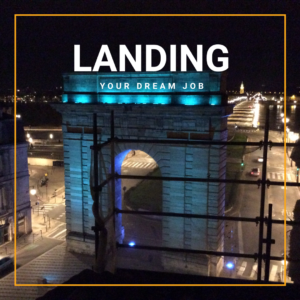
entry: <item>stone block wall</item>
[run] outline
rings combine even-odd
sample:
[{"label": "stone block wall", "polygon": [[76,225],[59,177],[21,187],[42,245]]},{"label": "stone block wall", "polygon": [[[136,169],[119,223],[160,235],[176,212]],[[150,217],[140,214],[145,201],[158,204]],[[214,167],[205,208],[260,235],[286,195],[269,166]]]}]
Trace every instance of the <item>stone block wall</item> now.
[{"label": "stone block wall", "polygon": [[[168,139],[168,132],[185,133],[189,134],[194,133],[206,135],[213,129],[213,140],[220,140],[225,141],[227,137],[227,123],[228,107],[218,106],[174,106],[152,105],[52,104],[63,116],[64,157],[65,165],[66,211],[68,238],[68,248],[73,251],[93,253],[95,247],[87,246],[94,237],[90,227],[94,225],[94,219],[91,209],[93,203],[90,192],[90,175],[92,135],[92,125],[93,113],[96,112],[99,131],[99,141],[104,142],[110,138],[110,112],[114,109],[115,121],[115,136],[128,139]],[[119,143],[115,145],[116,171],[120,170],[123,154],[131,149],[144,151],[154,159],[159,167],[163,176],[182,177],[191,178],[195,177],[204,178],[225,178],[226,168],[226,146],[198,146],[150,144],[136,143]],[[225,184],[190,182],[163,181],[163,211],[168,212],[202,214],[223,215],[225,202]],[[163,217],[163,246],[185,249],[206,250],[223,250],[223,241],[224,225],[222,221],[168,217]],[[168,253],[162,253],[163,268],[168,271],[216,275],[221,262],[220,258],[207,258],[206,256]],[[103,148],[99,155],[100,177],[103,181],[110,172],[111,162],[110,146]],[[105,187],[102,191],[100,199],[104,215],[111,204],[111,197],[109,187]],[[122,243],[122,215],[116,216],[116,239]],[[120,180],[116,184],[116,196],[115,206],[121,208],[121,185]]]}]

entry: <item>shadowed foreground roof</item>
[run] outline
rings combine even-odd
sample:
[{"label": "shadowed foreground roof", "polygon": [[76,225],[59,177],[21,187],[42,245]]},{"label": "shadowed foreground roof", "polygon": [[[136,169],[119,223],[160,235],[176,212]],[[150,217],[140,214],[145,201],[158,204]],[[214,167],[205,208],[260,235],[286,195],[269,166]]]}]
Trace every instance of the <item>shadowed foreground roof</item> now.
[{"label": "shadowed foreground roof", "polygon": [[[37,298],[37,300],[64,300],[78,300],[86,299],[90,300],[97,299],[105,300],[118,299],[132,300],[139,299],[151,299],[158,300],[162,299],[166,300],[173,299],[179,300],[202,299],[287,299],[299,299],[300,286],[290,284],[285,287],[208,287],[196,287],[192,286],[176,287],[156,287],[158,286],[146,287],[129,286],[121,287],[58,287],[46,293],[43,297]],[[115,275],[108,272],[98,274],[90,270],[85,270],[71,278],[64,284],[167,284],[254,284],[257,282],[243,280],[219,278],[196,276],[179,274],[165,273],[131,270],[118,270]]]}]

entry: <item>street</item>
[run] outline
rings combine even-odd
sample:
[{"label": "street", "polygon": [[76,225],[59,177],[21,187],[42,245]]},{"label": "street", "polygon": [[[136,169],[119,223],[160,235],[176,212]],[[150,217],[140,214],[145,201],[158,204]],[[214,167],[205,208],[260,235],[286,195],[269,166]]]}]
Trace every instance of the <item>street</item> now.
[{"label": "street", "polygon": [[[238,222],[235,224],[229,222],[235,236],[230,239],[225,239],[225,248],[233,250],[232,244],[237,244],[238,252],[253,254],[258,252],[258,242],[259,226],[254,223],[244,222]],[[237,200],[235,207],[228,215],[254,218],[259,216],[260,212],[261,187],[245,184],[239,186]],[[267,178],[271,181],[284,181],[284,151],[283,147],[273,147],[268,151],[267,164]],[[284,220],[284,186],[271,186],[266,189],[265,216],[267,216],[268,210],[268,204],[273,204],[272,219]],[[262,163],[258,161],[258,157],[263,157],[263,149],[258,149],[254,151],[244,155],[244,169],[242,173],[241,179],[257,181],[262,176],[251,176],[250,172],[252,168],[259,168],[262,172]],[[237,277],[242,278],[255,279],[257,272],[257,263],[252,259],[241,258],[236,260],[236,266],[235,271]],[[281,256],[284,251],[284,226],[280,224],[272,224],[272,238],[275,239],[275,244],[271,248],[271,255],[276,256]],[[286,191],[286,215],[287,219],[293,219],[293,210],[297,199],[299,199],[299,191],[298,187],[288,187]],[[282,281],[283,267],[281,261],[271,261],[270,272],[270,280],[275,281]],[[254,131],[244,130],[249,142],[258,142],[264,139],[264,130]],[[287,182],[296,182],[296,169],[295,165],[291,166],[290,160],[287,155],[286,176]],[[276,142],[282,142],[282,134],[278,131],[269,131],[269,140]],[[260,121],[264,123],[264,110],[261,110],[260,117]],[[239,106],[246,108],[250,103],[244,102]],[[266,225],[264,228],[264,237],[266,237]],[[287,233],[292,227],[286,227]],[[287,254],[289,248],[287,238]],[[265,245],[263,251],[265,254]]]}]

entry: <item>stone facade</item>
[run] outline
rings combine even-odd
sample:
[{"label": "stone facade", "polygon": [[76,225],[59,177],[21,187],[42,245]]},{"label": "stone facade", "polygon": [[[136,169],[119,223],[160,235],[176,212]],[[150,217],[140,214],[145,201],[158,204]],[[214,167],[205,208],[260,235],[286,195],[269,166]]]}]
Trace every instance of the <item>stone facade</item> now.
[{"label": "stone facade", "polygon": [[12,117],[3,113],[0,118],[0,244],[10,241],[15,235],[19,236],[32,232],[31,217],[31,210],[29,192],[29,177],[27,159],[27,151],[28,145],[25,140],[25,136],[22,124],[18,119],[17,123],[17,136],[16,159],[17,168],[16,177],[17,182],[16,197],[16,201],[17,205],[16,210],[18,220],[17,223],[17,234],[14,230],[14,148],[14,121]]},{"label": "stone facade", "polygon": [[[65,174],[67,228],[68,232],[67,243],[69,249],[77,252],[94,253],[93,233],[90,228],[94,225],[94,219],[91,208],[93,203],[90,192],[90,177],[92,134],[92,114],[97,112],[98,134],[99,141],[104,142],[110,138],[110,114],[113,109],[115,118],[115,137],[127,139],[144,139],[171,140],[177,139],[227,141],[227,117],[231,112],[231,107],[223,105],[221,84],[217,92],[221,95],[219,105],[209,105],[209,101],[203,105],[191,105],[115,104],[95,103],[77,104],[73,102],[74,96],[70,91],[71,87],[69,83],[73,81],[72,74],[68,74],[67,90],[65,89],[65,99],[69,99],[68,103],[52,105],[63,115],[63,131]],[[142,150],[151,156],[157,163],[163,176],[194,178],[225,178],[226,170],[226,146],[194,146],[163,144],[158,142],[153,144],[137,143],[118,143],[115,147],[115,158],[116,172],[120,173],[123,159],[130,150]],[[225,203],[225,184],[163,181],[163,212],[223,215]],[[224,222],[212,220],[162,217],[162,246],[193,250],[213,250],[222,251],[224,243]],[[161,259],[164,270],[169,271],[217,276],[222,263],[222,259],[198,255],[177,254],[164,252]],[[100,159],[100,176],[103,181],[110,172],[111,153],[109,147],[104,147],[101,152]],[[107,210],[111,203],[109,190],[106,186],[102,191],[100,201],[103,212]],[[116,240],[122,243],[123,236],[122,215],[118,215],[115,222]],[[115,206],[122,209],[122,188],[120,180],[116,180],[116,187]],[[90,86],[89,79],[92,75],[93,83],[97,82],[97,75],[87,74],[83,85]],[[124,95],[124,91],[119,95],[114,95],[116,101]],[[206,92],[205,97],[210,98],[214,92]],[[185,97],[180,94],[170,101],[176,101],[177,97]],[[160,96],[149,94],[150,99]],[[79,83],[76,79],[76,93]],[[93,96],[99,99],[99,94],[95,94]],[[145,96],[141,94],[132,96]]]}]

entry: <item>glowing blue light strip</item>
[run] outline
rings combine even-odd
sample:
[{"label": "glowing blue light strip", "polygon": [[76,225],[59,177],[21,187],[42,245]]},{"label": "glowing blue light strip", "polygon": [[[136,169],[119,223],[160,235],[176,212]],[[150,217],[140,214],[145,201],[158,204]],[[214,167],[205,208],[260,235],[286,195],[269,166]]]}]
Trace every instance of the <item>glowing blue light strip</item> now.
[{"label": "glowing blue light strip", "polygon": [[117,104],[145,104],[166,105],[170,104],[189,105],[221,105],[222,97],[221,95],[120,95],[86,94],[64,94],[62,98],[63,103],[83,103],[81,104],[90,103]]}]

